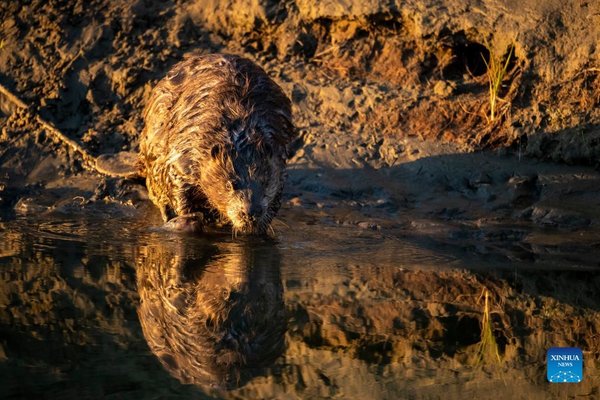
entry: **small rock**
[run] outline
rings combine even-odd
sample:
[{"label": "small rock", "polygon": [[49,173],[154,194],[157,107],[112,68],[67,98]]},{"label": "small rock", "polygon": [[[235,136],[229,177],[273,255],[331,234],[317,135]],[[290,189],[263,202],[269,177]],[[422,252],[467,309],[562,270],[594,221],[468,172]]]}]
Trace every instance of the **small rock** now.
[{"label": "small rock", "polygon": [[589,226],[591,222],[589,219],[578,213],[567,210],[553,208],[533,207],[531,214],[531,221],[537,224],[547,226],[552,226],[560,228],[575,229],[583,228]]},{"label": "small rock", "polygon": [[455,88],[454,84],[450,82],[442,80],[435,82],[433,89],[434,93],[434,94],[444,98],[450,96],[453,92]]},{"label": "small rock", "polygon": [[516,206],[528,206],[538,199],[540,194],[540,189],[537,184],[538,180],[538,175],[533,175],[531,176],[513,176],[508,180],[507,184],[512,192],[512,203]]},{"label": "small rock", "polygon": [[295,197],[289,200],[289,204],[292,206],[297,207],[302,205],[302,199],[299,197]]},{"label": "small rock", "polygon": [[381,229],[380,228],[380,226],[371,222],[366,221],[362,221],[357,224],[358,227],[362,229],[377,230]]},{"label": "small rock", "polygon": [[24,215],[31,214],[41,213],[48,210],[48,207],[43,205],[37,204],[33,198],[20,198],[13,208],[16,213]]}]

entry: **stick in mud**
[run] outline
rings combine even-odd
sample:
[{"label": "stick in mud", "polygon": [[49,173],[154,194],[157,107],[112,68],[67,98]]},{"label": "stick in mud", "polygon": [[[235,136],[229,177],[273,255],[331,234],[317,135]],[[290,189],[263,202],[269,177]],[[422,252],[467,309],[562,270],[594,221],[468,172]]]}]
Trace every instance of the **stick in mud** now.
[{"label": "stick in mud", "polygon": [[[0,93],[13,104],[22,109],[23,109],[55,139],[69,147],[81,156],[83,167],[92,172],[112,177],[128,178],[137,176],[138,172],[135,166],[135,156],[128,152],[119,153],[115,156],[103,155],[97,158],[88,153],[80,144],[67,136],[52,124],[44,119],[29,106],[14,94],[10,90],[0,83]],[[115,168],[114,163],[123,163]]]}]

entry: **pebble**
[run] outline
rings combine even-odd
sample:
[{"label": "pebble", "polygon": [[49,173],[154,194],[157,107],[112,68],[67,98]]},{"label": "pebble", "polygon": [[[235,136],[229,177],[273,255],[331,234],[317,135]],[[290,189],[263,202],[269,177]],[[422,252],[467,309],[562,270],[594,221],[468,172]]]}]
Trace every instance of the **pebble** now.
[{"label": "pebble", "polygon": [[376,230],[380,230],[380,226],[371,222],[366,221],[362,221],[357,224],[358,227],[362,229]]},{"label": "pebble", "polygon": [[297,207],[302,205],[302,199],[299,197],[295,197],[289,200],[289,204],[292,206]]},{"label": "pebble", "polygon": [[455,88],[455,85],[447,81],[442,80],[438,80],[434,85],[433,90],[434,94],[435,94],[441,97],[446,97],[450,96],[453,92]]}]

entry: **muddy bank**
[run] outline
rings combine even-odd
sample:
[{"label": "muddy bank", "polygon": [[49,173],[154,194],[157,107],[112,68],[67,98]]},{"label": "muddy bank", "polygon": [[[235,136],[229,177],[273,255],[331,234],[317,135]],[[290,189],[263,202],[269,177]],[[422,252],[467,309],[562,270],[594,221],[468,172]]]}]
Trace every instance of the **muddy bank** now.
[{"label": "muddy bank", "polygon": [[[593,2],[408,1],[401,3],[262,1],[242,5],[235,1],[102,1],[43,2],[35,1],[0,3],[0,82],[93,155],[136,149],[142,109],[155,82],[188,51],[240,53],[260,63],[293,100],[295,119],[302,139],[296,143],[280,218],[274,225],[278,241],[266,263],[278,271],[264,284],[279,294],[277,305],[257,303],[285,320],[267,368],[222,378],[229,383],[239,378],[243,386],[221,396],[239,398],[326,398],[334,396],[364,398],[461,398],[466,393],[482,398],[499,391],[514,399],[598,395],[598,249],[600,245],[600,174],[593,168],[599,155],[599,7]],[[223,276],[200,286],[202,274],[176,274],[163,282],[150,272],[186,265],[192,269],[230,262],[234,271],[258,261],[225,236],[210,244],[153,231],[161,219],[148,201],[143,182],[106,177],[84,170],[80,156],[54,139],[29,113],[0,96],[0,212],[1,258],[0,364],[3,395],[8,398],[204,397],[187,359],[161,342],[171,324],[159,325],[160,318],[179,318],[178,312],[199,286],[223,293],[242,292],[251,277],[234,273],[229,287],[217,287]],[[548,385],[544,379],[544,351],[551,345],[581,346],[586,359],[586,379],[577,386]],[[501,57],[511,52],[495,121],[491,121],[485,67],[495,55]],[[479,363],[484,289],[490,293],[491,327],[502,363]],[[208,249],[208,256],[185,250],[186,258],[172,251],[179,248]],[[210,362],[215,376],[224,376],[220,364]],[[236,353],[224,357],[237,366]],[[551,164],[547,160],[586,165]],[[225,303],[222,310],[239,309]]]},{"label": "muddy bank", "polygon": [[[597,44],[600,39],[598,4],[574,2],[474,2],[411,1],[400,3],[376,2],[365,5],[359,2],[254,2],[251,7],[234,2],[175,1],[169,2],[138,1],[133,3],[96,1],[91,4],[80,2],[7,2],[2,5],[0,81],[57,126],[96,154],[136,148],[141,124],[140,113],[153,84],[187,52],[194,50],[238,52],[259,61],[284,87],[295,103],[296,121],[310,147],[321,140],[330,144],[335,136],[390,138],[394,141],[408,137],[455,143],[461,151],[490,146],[511,146],[525,154],[571,162],[596,163],[599,120],[600,84]],[[2,145],[23,148],[22,136],[33,136],[36,142],[49,145],[42,130],[22,115],[13,115],[11,105],[3,100]],[[506,55],[510,46],[514,46],[508,72],[499,93],[501,100],[495,121],[490,121],[486,65],[492,55]]]},{"label": "muddy bank", "polygon": [[[492,148],[523,156],[595,165],[598,156],[599,91],[597,10],[593,3],[525,2],[502,4],[495,1],[473,2],[377,2],[366,5],[350,2],[256,2],[250,7],[236,3],[186,1],[156,2],[141,0],[133,3],[97,1],[91,4],[80,2],[5,2],[1,6],[0,81],[35,111],[94,156],[128,150],[136,151],[142,123],[140,114],[153,86],[185,53],[222,51],[242,54],[262,64],[293,100],[295,121],[302,137],[296,146],[302,154],[330,168],[388,167],[429,156]],[[48,182],[74,189],[85,198],[120,199],[122,181],[93,177],[71,178],[83,172],[81,156],[60,143],[27,112],[0,95],[0,204],[11,209],[26,194],[48,188]],[[501,86],[495,120],[491,122],[486,66],[494,56],[500,57],[512,54]]]}]

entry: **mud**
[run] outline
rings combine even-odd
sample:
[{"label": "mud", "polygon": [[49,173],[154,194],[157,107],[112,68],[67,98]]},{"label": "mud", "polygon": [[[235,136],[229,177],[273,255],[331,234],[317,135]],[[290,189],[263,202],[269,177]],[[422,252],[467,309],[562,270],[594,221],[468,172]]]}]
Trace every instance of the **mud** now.
[{"label": "mud", "polygon": [[[0,305],[0,394],[6,398],[202,398],[208,395],[235,398],[464,398],[465,394],[481,398],[594,398],[598,396],[598,313],[600,224],[598,154],[600,115],[600,10],[594,1],[409,1],[403,2],[297,1],[35,1],[0,3],[0,83],[24,100],[28,111],[0,95]],[[32,114],[47,120],[99,160],[100,167],[121,176],[129,174],[121,162],[137,151],[142,111],[154,84],[189,51],[235,53],[254,59],[281,85],[292,100],[300,139],[295,143],[282,210],[274,225],[276,243],[244,245],[219,229],[204,238],[154,229],[162,223],[140,179],[102,176],[85,169],[81,156],[52,135]],[[157,279],[167,304],[163,316],[177,308],[180,295],[208,283],[215,292],[239,293],[240,304],[270,306],[244,297],[244,286],[265,281],[243,270],[254,262],[277,271],[267,283],[282,291],[283,303],[271,308],[285,312],[285,347],[258,369],[237,365],[221,386],[194,379],[193,371],[175,371],[146,340],[139,317],[144,297],[156,302],[139,283],[144,271],[179,268],[182,262],[198,274],[182,275],[174,288]],[[550,385],[545,381],[544,356],[548,346],[582,347],[585,359],[585,380],[577,385]],[[498,117],[491,122],[486,65],[493,55],[504,56],[513,51],[501,90]],[[492,329],[501,362],[487,352],[479,363],[483,315],[482,293],[490,293]],[[229,260],[233,278],[229,287],[218,288],[220,265]],[[266,245],[272,258],[259,257]],[[231,329],[225,317],[219,329]],[[225,301],[222,310],[238,309]]]}]

